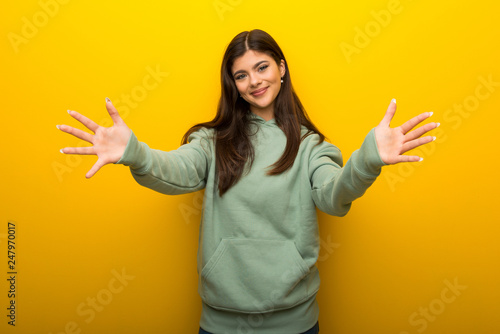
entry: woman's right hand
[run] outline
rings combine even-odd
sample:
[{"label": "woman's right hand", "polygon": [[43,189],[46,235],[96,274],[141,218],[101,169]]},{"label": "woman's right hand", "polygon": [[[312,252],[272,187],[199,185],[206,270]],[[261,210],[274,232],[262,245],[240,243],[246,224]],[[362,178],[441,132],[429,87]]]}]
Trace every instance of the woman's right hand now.
[{"label": "woman's right hand", "polygon": [[86,178],[90,178],[102,167],[107,164],[116,163],[123,155],[132,131],[127,126],[110,100],[106,97],[106,107],[113,122],[113,126],[108,128],[100,126],[93,121],[75,111],[68,110],[69,114],[94,133],[94,135],[67,125],[56,125],[62,131],[93,144],[93,146],[87,147],[68,147],[61,149],[61,152],[67,154],[92,155],[97,155],[98,159],[91,169],[85,174]]}]

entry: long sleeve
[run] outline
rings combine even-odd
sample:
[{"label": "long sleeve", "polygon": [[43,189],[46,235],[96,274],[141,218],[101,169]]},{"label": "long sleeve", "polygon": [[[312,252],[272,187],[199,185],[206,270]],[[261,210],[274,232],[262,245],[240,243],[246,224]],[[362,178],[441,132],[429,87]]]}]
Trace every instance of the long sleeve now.
[{"label": "long sleeve", "polygon": [[343,168],[342,165],[342,156],[337,147],[325,142],[319,145],[314,149],[310,159],[310,166],[309,170],[312,189],[312,196],[316,206],[322,211],[331,215],[340,216],[344,216],[349,210],[353,201],[363,195],[367,189],[375,180],[381,172],[381,167],[386,164],[381,160],[376,143],[374,129],[371,129],[360,148],[354,152]]},{"label": "long sleeve", "polygon": [[188,143],[181,146],[176,150],[168,151],[157,150],[149,148],[147,144],[139,141],[133,132],[132,132],[123,156],[115,163],[129,166],[134,179],[141,185],[161,193],[171,195],[182,194],[196,191],[204,188],[206,184],[206,180],[210,164],[211,164],[213,148],[210,131],[204,128],[191,134],[188,139]]}]

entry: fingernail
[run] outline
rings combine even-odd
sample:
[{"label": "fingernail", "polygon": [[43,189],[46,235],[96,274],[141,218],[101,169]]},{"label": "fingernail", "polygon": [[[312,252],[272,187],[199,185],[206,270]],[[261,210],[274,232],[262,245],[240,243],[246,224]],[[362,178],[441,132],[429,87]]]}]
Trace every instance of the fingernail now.
[{"label": "fingernail", "polygon": [[423,160],[422,156],[419,160],[419,162],[423,161]]},{"label": "fingernail", "polygon": [[106,103],[108,102],[112,102],[111,101],[107,96],[106,98]]},{"label": "fingernail", "polygon": [[433,141],[437,140],[436,139],[436,136],[433,136]]},{"label": "fingernail", "polygon": [[396,99],[394,98],[393,97],[392,101],[395,105],[396,103]]},{"label": "fingernail", "polygon": [[71,110],[67,109],[69,110],[67,110],[68,114],[70,114]]},{"label": "fingernail", "polygon": [[65,154],[63,151],[63,149],[60,149],[60,153]]},{"label": "fingernail", "polygon": [[433,111],[432,113],[431,111],[429,116],[430,118],[433,114]]},{"label": "fingernail", "polygon": [[440,122],[439,124],[438,122],[436,127],[439,127],[440,126]]},{"label": "fingernail", "polygon": [[58,125],[56,125],[56,128],[60,130],[60,126]]}]

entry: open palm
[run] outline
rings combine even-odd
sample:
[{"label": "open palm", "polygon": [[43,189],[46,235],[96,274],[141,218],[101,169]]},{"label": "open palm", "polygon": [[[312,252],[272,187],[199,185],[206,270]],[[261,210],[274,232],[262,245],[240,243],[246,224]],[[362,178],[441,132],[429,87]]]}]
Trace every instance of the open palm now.
[{"label": "open palm", "polygon": [[131,131],[119,115],[118,112],[109,99],[106,99],[106,107],[113,122],[113,126],[108,128],[100,126],[96,123],[88,118],[75,111],[69,110],[68,113],[94,133],[94,135],[67,125],[57,125],[58,129],[90,143],[94,145],[89,147],[67,147],[62,149],[61,152],[68,154],[93,155],[97,155],[98,159],[91,169],[87,172],[86,177],[90,178],[104,165],[117,162],[122,156],[124,152],[131,134]]},{"label": "open palm", "polygon": [[388,108],[384,117],[380,123],[375,129],[375,136],[380,155],[384,163],[389,164],[395,164],[401,162],[411,162],[422,161],[421,157],[413,155],[404,155],[402,154],[415,148],[433,141],[436,137],[428,136],[421,136],[439,126],[439,123],[430,123],[420,126],[412,131],[411,130],[433,114],[429,112],[423,113],[409,120],[400,126],[395,128],[390,128],[390,123],[396,112],[396,103],[393,99]]}]

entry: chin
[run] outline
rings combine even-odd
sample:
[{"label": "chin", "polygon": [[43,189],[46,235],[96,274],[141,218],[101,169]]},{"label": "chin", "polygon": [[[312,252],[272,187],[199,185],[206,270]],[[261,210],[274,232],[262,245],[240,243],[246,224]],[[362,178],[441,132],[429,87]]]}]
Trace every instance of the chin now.
[{"label": "chin", "polygon": [[268,108],[271,104],[272,103],[264,104],[258,104],[252,103],[254,104],[250,104],[255,108],[260,109],[264,109]]},{"label": "chin", "polygon": [[272,99],[261,100],[257,99],[254,98],[251,104],[255,107],[263,109],[268,107],[272,104],[274,100]]}]

